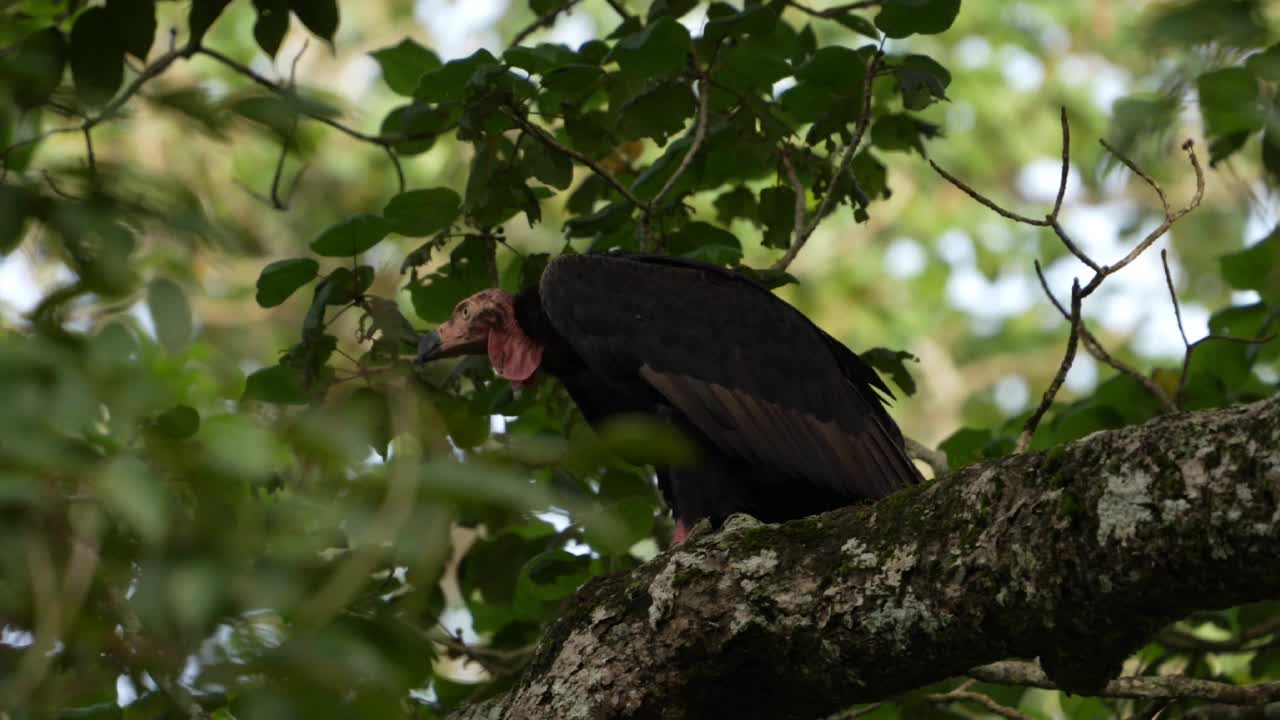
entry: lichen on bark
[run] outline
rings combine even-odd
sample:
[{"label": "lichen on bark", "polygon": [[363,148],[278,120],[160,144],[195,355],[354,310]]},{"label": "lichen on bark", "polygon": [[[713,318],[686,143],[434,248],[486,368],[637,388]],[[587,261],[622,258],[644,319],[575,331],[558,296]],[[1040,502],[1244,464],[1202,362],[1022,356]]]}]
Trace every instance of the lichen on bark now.
[{"label": "lichen on bark", "polygon": [[690,718],[713,716],[817,717],[858,701],[879,699],[1006,657],[1038,657],[1054,682],[1085,693],[1107,681],[1120,662],[1159,627],[1194,610],[1225,607],[1276,596],[1280,584],[1280,398],[1245,406],[1165,417],[1142,426],[1095,434],[1047,454],[1018,455],[972,466],[941,480],[909,489],[883,501],[772,527],[740,518],[716,533],[699,535],[624,576],[597,579],[583,589],[547,634],[529,668],[506,695],[457,712],[460,718]]}]

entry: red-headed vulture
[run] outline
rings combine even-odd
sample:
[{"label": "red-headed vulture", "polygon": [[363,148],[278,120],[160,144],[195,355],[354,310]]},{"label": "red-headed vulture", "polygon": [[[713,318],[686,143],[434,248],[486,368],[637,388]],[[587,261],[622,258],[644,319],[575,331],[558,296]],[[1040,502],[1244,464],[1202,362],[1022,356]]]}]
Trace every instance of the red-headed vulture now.
[{"label": "red-headed vulture", "polygon": [[693,466],[657,468],[659,485],[676,521],[676,542],[698,521],[707,517],[716,528],[732,513],[743,512],[765,522],[786,521],[885,496],[921,479],[905,451],[902,433],[886,412],[879,391],[893,397],[885,384],[860,358],[767,289],[728,269],[682,259],[626,253],[563,255],[550,262],[538,285],[516,295],[497,289],[485,290],[459,303],[449,319],[420,341],[418,360],[486,352],[496,373],[520,387],[541,371],[558,378],[592,425],[619,414],[646,414],[672,423],[698,445],[698,459]]}]

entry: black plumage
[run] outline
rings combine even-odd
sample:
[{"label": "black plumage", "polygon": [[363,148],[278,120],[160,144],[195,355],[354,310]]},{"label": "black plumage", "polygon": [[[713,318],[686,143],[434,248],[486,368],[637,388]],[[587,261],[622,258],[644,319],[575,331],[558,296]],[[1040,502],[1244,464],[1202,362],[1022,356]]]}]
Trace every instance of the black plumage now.
[{"label": "black plumage", "polygon": [[700,446],[697,466],[658,468],[659,485],[677,520],[686,528],[707,517],[717,526],[732,513],[745,512],[765,522],[779,522],[885,496],[921,479],[905,452],[902,434],[886,412],[879,391],[892,396],[880,378],[853,353],[767,289],[730,270],[690,261],[647,254],[563,255],[550,263],[538,285],[514,297],[514,316],[524,334],[542,346],[541,369],[559,379],[592,425],[618,414],[641,413],[667,418]]}]

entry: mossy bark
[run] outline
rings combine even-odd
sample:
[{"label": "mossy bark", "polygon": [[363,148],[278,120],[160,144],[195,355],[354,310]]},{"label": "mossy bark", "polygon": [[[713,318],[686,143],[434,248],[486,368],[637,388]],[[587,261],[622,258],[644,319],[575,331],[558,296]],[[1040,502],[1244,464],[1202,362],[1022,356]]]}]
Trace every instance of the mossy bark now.
[{"label": "mossy bark", "polygon": [[582,589],[542,642],[530,667],[506,695],[456,712],[456,718],[558,719],[748,717],[815,718],[860,701],[880,699],[1006,657],[1037,657],[1059,686],[1086,692],[1113,676],[1123,659],[1160,627],[1194,610],[1220,608],[1278,596],[1280,584],[1280,398],[1244,406],[1164,417],[1145,425],[1091,435],[1064,448],[982,463],[878,502],[772,527],[735,516],[721,532],[696,537],[626,575],[598,579]]}]

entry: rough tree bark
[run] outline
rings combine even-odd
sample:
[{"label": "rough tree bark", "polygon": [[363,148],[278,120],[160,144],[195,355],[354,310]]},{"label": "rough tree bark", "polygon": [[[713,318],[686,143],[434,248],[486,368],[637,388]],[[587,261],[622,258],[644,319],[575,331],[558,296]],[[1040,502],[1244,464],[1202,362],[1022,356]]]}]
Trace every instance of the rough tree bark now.
[{"label": "rough tree bark", "polygon": [[876,503],[772,527],[735,516],[720,533],[701,535],[626,575],[599,579],[582,589],[541,643],[533,662],[506,695],[458,711],[457,718],[580,718],[819,717],[853,703],[879,699],[1007,657],[1037,657],[1057,684],[1081,691],[1099,687],[1119,669],[1121,661],[1160,627],[1197,609],[1224,608],[1280,594],[1280,397],[1244,406],[1164,417],[1138,427],[1098,433],[1059,449],[979,464]]}]

